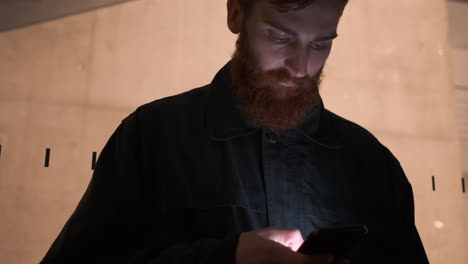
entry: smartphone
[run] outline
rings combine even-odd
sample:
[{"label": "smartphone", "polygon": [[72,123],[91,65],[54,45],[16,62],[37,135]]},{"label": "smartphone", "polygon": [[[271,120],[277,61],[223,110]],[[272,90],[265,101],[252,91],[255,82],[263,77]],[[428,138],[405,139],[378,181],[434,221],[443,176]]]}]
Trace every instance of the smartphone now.
[{"label": "smartphone", "polygon": [[331,255],[337,257],[337,258],[346,257],[350,252],[365,236],[368,232],[366,225],[352,225],[350,226],[341,226],[326,228],[321,228],[309,234],[309,235],[298,250],[300,253],[312,255]]}]

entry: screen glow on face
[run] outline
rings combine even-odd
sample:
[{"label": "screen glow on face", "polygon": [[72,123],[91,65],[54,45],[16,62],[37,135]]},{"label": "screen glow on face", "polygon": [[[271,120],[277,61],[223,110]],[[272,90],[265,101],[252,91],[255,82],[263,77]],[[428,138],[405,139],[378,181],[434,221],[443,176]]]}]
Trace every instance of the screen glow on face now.
[{"label": "screen glow on face", "polygon": [[[265,23],[266,33],[267,37],[269,37],[272,42],[281,45],[287,45],[292,44],[296,41],[300,41],[298,35],[293,31],[271,23]],[[326,49],[331,47],[332,42],[337,36],[336,32],[332,34],[332,35],[312,41],[309,43],[308,47],[318,51]]]},{"label": "screen glow on face", "polygon": [[315,76],[325,63],[330,53],[333,41],[337,36],[336,30],[341,13],[340,9],[326,8],[313,4],[301,10],[284,13],[277,11],[272,5],[262,1],[257,4],[250,14],[247,20],[245,29],[248,33],[248,39],[249,47],[258,67],[263,71],[268,71],[282,68],[288,70],[292,76],[299,78]]}]

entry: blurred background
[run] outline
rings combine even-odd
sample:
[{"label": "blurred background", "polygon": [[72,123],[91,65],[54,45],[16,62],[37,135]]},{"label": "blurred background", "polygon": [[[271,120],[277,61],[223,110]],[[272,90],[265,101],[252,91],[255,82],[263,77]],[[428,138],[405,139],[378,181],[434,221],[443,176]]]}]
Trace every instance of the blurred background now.
[{"label": "blurred background", "polygon": [[[2,0],[0,4],[0,263],[26,264],[39,262],[75,208],[90,180],[95,159],[117,125],[139,105],[209,83],[218,69],[228,61],[233,50],[235,38],[226,27],[225,0],[80,0],[47,0],[25,1]],[[351,0],[339,27],[339,35],[326,68],[326,76],[322,90],[325,107],[367,128],[397,156],[413,186],[416,208],[416,222],[431,263],[467,263],[468,200],[464,184],[468,183],[468,1],[426,0]]]}]

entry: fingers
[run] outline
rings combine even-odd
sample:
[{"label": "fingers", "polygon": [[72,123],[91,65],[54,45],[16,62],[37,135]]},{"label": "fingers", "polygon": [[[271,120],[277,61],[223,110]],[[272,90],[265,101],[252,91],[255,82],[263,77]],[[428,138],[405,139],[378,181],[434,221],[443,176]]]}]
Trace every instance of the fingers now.
[{"label": "fingers", "polygon": [[[284,229],[268,228],[263,229],[250,232],[260,238],[261,238],[273,241],[283,246],[288,248],[292,251],[296,252],[304,242],[301,232],[297,229]],[[336,259],[333,257],[325,256],[308,256],[304,255],[306,261],[303,263],[312,263],[317,264],[321,263],[334,264],[350,264],[349,261],[343,258]]]},{"label": "fingers", "polygon": [[[279,243],[262,237],[253,232],[241,233],[236,251],[236,264],[258,264],[269,263],[267,264],[276,263],[301,264],[310,263],[303,260],[302,254],[299,254],[293,251]],[[321,264],[321,262],[316,263],[312,262],[310,264]]]},{"label": "fingers", "polygon": [[290,248],[294,251],[296,252],[300,247],[303,244],[304,240],[299,230],[295,229],[297,230],[292,231],[291,236],[287,245],[286,246]]},{"label": "fingers", "polygon": [[255,231],[254,233],[263,238],[274,241],[283,245],[293,250],[293,251],[297,251],[297,250],[304,241],[300,232],[298,229],[283,229],[268,228]]}]

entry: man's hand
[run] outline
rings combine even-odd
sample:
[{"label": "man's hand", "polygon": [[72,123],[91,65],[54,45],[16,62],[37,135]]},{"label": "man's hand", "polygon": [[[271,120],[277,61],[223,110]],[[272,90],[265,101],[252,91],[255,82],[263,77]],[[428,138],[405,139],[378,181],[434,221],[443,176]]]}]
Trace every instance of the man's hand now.
[{"label": "man's hand", "polygon": [[345,264],[349,262],[333,261],[333,258],[329,256],[310,256],[295,252],[303,242],[303,239],[299,230],[295,229],[278,229],[268,228],[255,231],[243,233],[240,236],[236,254],[236,264],[273,264],[277,263],[298,264]]},{"label": "man's hand", "polygon": [[257,230],[250,233],[252,233],[263,238],[276,242],[284,246],[289,248],[294,251],[297,251],[301,245],[304,241],[303,237],[298,229],[284,229],[264,228],[266,229]]}]

